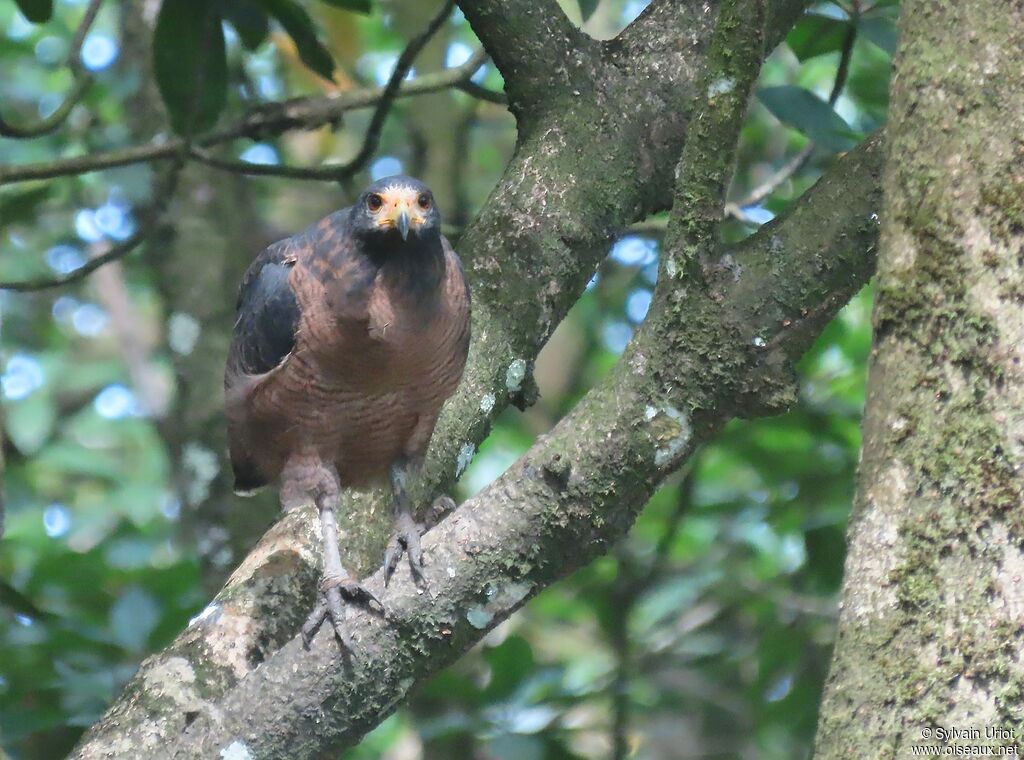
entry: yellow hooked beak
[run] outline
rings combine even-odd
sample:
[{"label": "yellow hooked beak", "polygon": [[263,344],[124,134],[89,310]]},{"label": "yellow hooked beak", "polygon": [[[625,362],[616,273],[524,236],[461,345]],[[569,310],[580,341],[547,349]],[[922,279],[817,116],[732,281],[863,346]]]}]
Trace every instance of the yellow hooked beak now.
[{"label": "yellow hooked beak", "polygon": [[380,227],[397,229],[403,240],[407,240],[410,229],[418,229],[425,221],[425,217],[418,204],[418,194],[414,189],[406,187],[390,187],[379,193],[383,205],[377,215],[377,223]]},{"label": "yellow hooked beak", "polygon": [[399,232],[403,240],[407,240],[411,218],[408,203],[403,200],[397,203],[391,215],[391,220],[395,227]]}]

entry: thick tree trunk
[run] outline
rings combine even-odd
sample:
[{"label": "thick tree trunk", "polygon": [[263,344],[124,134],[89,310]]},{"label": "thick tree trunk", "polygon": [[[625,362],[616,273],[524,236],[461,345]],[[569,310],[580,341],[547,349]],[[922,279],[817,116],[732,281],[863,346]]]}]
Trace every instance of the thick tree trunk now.
[{"label": "thick tree trunk", "polygon": [[[1010,745],[1024,737],[1021,708],[1024,701],[1024,509],[1024,307],[1024,5],[1018,0],[911,0],[904,4],[901,43],[893,87],[882,235],[859,491],[851,526],[839,636],[821,713],[816,758],[909,758],[918,744]],[[971,730],[954,743],[940,729]],[[1010,740],[994,729],[1016,733]]]}]

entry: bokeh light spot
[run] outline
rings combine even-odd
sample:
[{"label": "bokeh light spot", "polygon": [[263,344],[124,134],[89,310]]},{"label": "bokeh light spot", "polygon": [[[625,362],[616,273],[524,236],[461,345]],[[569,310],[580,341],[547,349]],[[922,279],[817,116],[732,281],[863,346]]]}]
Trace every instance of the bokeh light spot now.
[{"label": "bokeh light spot", "polygon": [[81,240],[88,242],[97,242],[103,238],[103,234],[97,224],[94,211],[90,209],[82,209],[76,214],[75,221],[75,227],[76,233]]},{"label": "bokeh light spot", "polygon": [[108,67],[116,60],[118,53],[118,48],[115,42],[107,35],[100,33],[92,33],[86,39],[81,50],[81,56],[82,62],[86,69],[94,72],[102,70]]},{"label": "bokeh light spot", "polygon": [[244,161],[255,164],[268,165],[276,165],[280,163],[278,154],[275,148],[264,143],[258,143],[249,147],[241,154],[240,158]]},{"label": "bokeh light spot", "polygon": [[43,515],[43,521],[44,529],[47,535],[52,538],[56,538],[65,535],[70,528],[71,524],[71,517],[70,512],[66,506],[58,502],[54,502],[45,508]]},{"label": "bokeh light spot", "polygon": [[374,161],[371,165],[369,170],[372,180],[376,180],[393,175],[401,174],[403,170],[403,166],[401,162],[398,158],[391,156],[384,156]]},{"label": "bokeh light spot", "polygon": [[94,408],[99,415],[107,419],[120,419],[137,413],[138,406],[134,393],[122,384],[112,384],[103,389],[96,397],[94,401]]},{"label": "bokeh light spot", "polygon": [[72,324],[75,330],[80,334],[87,337],[95,337],[101,334],[107,326],[109,318],[106,312],[96,304],[86,303],[76,308],[72,317]]},{"label": "bokeh light spot", "polygon": [[85,261],[84,255],[75,247],[65,244],[60,244],[50,248],[47,252],[46,257],[47,264],[56,272],[60,274],[66,274],[82,266]]},{"label": "bokeh light spot", "polygon": [[459,41],[455,41],[450,44],[447,50],[446,55],[445,66],[451,68],[460,66],[467,62],[472,56],[473,52],[469,45]]},{"label": "bokeh light spot", "polygon": [[0,386],[6,399],[13,400],[21,400],[43,385],[45,377],[42,367],[39,362],[32,357],[25,354],[14,354],[7,363],[4,373],[0,378]]},{"label": "bokeh light spot", "polygon": [[650,306],[652,298],[651,291],[644,289],[636,289],[628,297],[626,303],[626,313],[629,319],[634,323],[638,323],[642,322],[646,315]]}]

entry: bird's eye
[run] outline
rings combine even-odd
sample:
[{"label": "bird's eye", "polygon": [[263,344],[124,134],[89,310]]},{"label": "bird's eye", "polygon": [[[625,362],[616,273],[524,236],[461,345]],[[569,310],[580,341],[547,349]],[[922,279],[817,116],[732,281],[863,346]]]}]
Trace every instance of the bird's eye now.
[{"label": "bird's eye", "polygon": [[367,208],[372,212],[376,212],[380,210],[383,205],[383,200],[380,195],[373,193],[367,199]]},{"label": "bird's eye", "polygon": [[423,193],[419,195],[417,200],[419,207],[424,210],[429,210],[431,203],[431,199],[428,193]]}]

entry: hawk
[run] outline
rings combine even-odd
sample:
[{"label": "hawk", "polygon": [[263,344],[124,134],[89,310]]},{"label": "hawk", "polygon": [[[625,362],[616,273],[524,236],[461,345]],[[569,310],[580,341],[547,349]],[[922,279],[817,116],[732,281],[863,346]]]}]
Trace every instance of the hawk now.
[{"label": "hawk", "polygon": [[441,232],[440,216],[430,189],[422,182],[406,176],[392,176],[372,183],[353,206],[336,212],[294,236],[271,245],[257,256],[242,279],[225,375],[225,396],[230,456],[237,492],[244,494],[276,483],[284,509],[313,501],[320,515],[324,562],[318,600],[302,631],[306,645],[328,617],[342,646],[351,646],[342,625],[342,600],[380,603],[343,568],[339,553],[336,512],[342,490],[389,481],[397,526],[385,557],[386,577],[390,577],[404,549],[416,573],[423,563],[419,537],[425,528],[414,519],[405,481],[420,468],[443,403],[454,393],[464,370],[470,338],[470,294],[458,256]]}]

